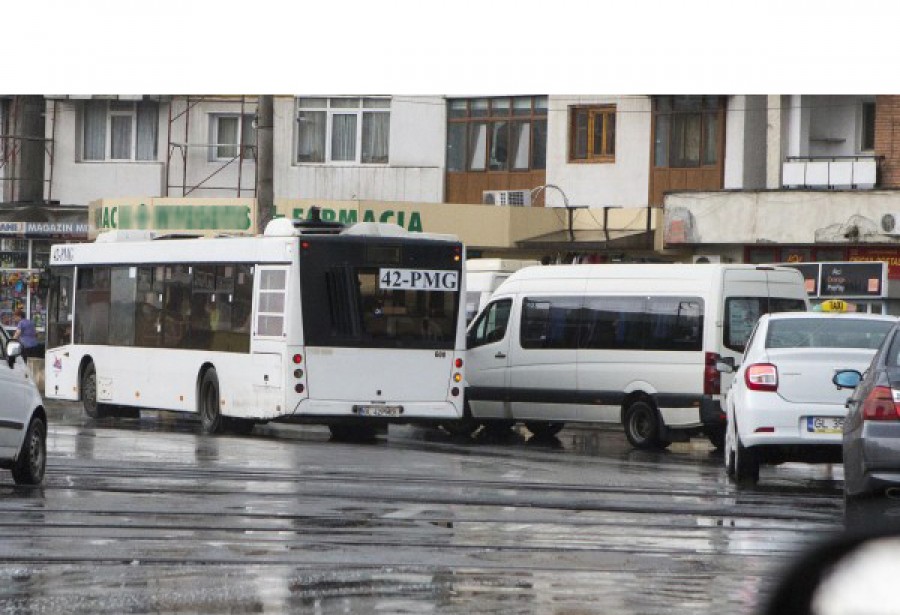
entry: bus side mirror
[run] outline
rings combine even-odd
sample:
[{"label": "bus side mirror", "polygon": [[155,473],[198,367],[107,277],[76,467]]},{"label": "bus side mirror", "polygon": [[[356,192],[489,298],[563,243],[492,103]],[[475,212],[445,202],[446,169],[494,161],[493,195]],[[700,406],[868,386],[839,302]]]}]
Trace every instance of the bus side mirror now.
[{"label": "bus side mirror", "polygon": [[6,352],[8,364],[10,368],[13,368],[15,362],[15,358],[22,355],[22,346],[20,342],[16,341],[9,341],[6,348]]}]

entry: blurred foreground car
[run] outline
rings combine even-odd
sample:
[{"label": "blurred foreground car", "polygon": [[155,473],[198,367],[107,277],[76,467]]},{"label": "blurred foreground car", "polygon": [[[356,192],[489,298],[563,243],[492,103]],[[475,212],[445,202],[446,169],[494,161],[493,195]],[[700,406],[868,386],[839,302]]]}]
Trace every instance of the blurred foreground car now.
[{"label": "blurred foreground car", "polygon": [[[865,370],[882,341],[897,321],[896,317],[877,315],[808,312],[768,314],[760,318],[751,337],[726,399],[726,432],[724,458],[727,474],[740,483],[756,483],[761,464],[794,461],[828,463],[841,461],[841,435],[846,414],[847,392],[838,390],[831,381],[839,370]],[[732,367],[726,364],[719,366],[727,372]]]},{"label": "blurred foreground car", "polygon": [[861,375],[862,370],[843,370],[834,375],[834,384],[843,388],[855,388],[848,402],[849,411],[843,434],[844,490],[848,506],[863,498],[885,495],[900,498],[900,333],[900,326],[895,326],[889,333],[865,374]]},{"label": "blurred foreground car", "polygon": [[22,345],[17,341],[9,341],[4,330],[0,327],[0,339],[3,356],[0,365],[0,447],[0,468],[11,469],[15,484],[36,485],[43,480],[46,461],[46,445],[47,423],[41,397],[22,356]]}]

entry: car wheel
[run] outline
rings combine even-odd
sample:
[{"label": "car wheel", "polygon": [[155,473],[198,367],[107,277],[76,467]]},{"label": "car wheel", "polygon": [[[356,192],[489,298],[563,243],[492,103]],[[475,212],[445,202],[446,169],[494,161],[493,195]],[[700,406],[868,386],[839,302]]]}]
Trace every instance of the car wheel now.
[{"label": "car wheel", "polygon": [[87,364],[83,372],[80,385],[83,407],[86,415],[91,418],[98,418],[100,414],[100,409],[97,400],[97,380],[95,367],[92,362]]},{"label": "car wheel", "polygon": [[41,417],[34,417],[30,423],[20,453],[12,469],[12,476],[16,484],[36,485],[42,482],[44,475],[46,463],[46,425]]},{"label": "car wheel", "polygon": [[205,372],[201,381],[198,402],[202,431],[207,434],[213,434],[218,433],[222,429],[224,422],[220,412],[220,404],[219,385],[216,371],[213,367]]},{"label": "car wheel", "polygon": [[725,432],[724,453],[724,460],[726,475],[731,478],[734,478],[735,474],[735,437],[733,425],[733,422],[729,421],[726,426]]},{"label": "car wheel", "polygon": [[643,401],[633,402],[626,410],[623,419],[623,425],[626,437],[635,448],[644,449],[663,449],[665,445],[659,436],[660,419],[656,409],[648,403]]},{"label": "car wheel", "polygon": [[564,428],[564,423],[560,422],[547,422],[543,421],[539,422],[531,421],[524,422],[526,428],[532,433],[534,437],[541,438],[550,438],[555,436]]},{"label": "car wheel", "polygon": [[734,458],[735,471],[734,475],[736,480],[739,484],[746,484],[751,485],[756,483],[759,477],[760,463],[757,451],[752,448],[748,448],[743,445],[738,434],[734,434],[736,446]]}]

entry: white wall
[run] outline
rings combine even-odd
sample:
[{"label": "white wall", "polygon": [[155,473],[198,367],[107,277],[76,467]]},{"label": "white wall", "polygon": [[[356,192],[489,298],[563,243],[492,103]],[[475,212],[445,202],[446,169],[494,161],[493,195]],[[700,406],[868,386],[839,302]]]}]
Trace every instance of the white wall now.
[{"label": "white wall", "polygon": [[[549,96],[547,160],[546,183],[558,185],[565,193],[571,206],[599,206],[609,205],[626,207],[647,206],[649,196],[649,180],[651,120],[651,102],[649,97],[641,96]],[[568,162],[569,144],[569,107],[576,105],[595,105],[616,104],[616,126],[615,163],[572,163]],[[563,206],[563,199],[555,190],[547,190],[545,197],[547,206]]]},{"label": "white wall", "polygon": [[[85,205],[98,198],[146,197],[163,196],[165,150],[166,144],[166,120],[167,108],[165,104],[160,105],[159,141],[156,161],[124,162],[78,161],[78,148],[81,141],[77,109],[79,102],[63,100],[58,101],[46,100],[45,137],[55,139],[53,150],[52,171],[49,152],[45,160],[45,178],[49,180],[52,172],[52,185],[45,181],[45,198],[51,198],[63,204]],[[57,113],[54,117],[54,104]]]},{"label": "white wall", "polygon": [[766,96],[752,95],[737,95],[728,97],[726,113],[724,175],[724,189],[755,189],[765,187],[766,159]]},{"label": "white wall", "polygon": [[276,97],[274,105],[274,120],[275,130],[274,157],[275,161],[274,184],[275,196],[281,198],[317,198],[325,200],[369,200],[427,202],[439,203],[443,201],[446,121],[446,100],[438,96],[395,96],[391,102],[389,159],[388,165],[295,163],[295,103],[293,97]]}]

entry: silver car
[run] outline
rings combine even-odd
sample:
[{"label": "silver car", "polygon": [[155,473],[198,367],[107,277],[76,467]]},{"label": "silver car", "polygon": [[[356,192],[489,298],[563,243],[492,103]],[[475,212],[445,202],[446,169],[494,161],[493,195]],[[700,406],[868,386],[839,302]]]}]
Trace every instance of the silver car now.
[{"label": "silver car", "polygon": [[848,402],[849,412],[843,430],[844,489],[848,507],[855,501],[872,496],[887,495],[891,500],[900,497],[900,336],[898,332],[900,325],[895,325],[863,375],[855,370],[844,370],[834,375],[834,383],[841,388],[855,388]]},{"label": "silver car", "polygon": [[46,448],[47,420],[41,397],[23,357],[21,344],[17,341],[10,341],[5,331],[0,327],[0,347],[2,354],[0,361],[0,425],[0,468],[9,469],[16,484],[35,485],[43,481],[46,462]]}]

